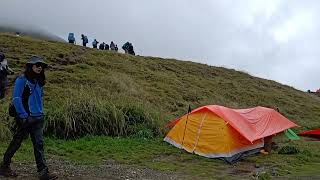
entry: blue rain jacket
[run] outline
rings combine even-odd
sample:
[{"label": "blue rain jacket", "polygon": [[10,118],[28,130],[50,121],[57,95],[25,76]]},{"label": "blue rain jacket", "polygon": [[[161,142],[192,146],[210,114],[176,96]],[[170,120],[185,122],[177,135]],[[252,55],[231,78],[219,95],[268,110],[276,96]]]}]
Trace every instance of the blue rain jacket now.
[{"label": "blue rain jacket", "polygon": [[[16,79],[13,94],[13,103],[16,109],[17,113],[20,118],[27,118],[29,115],[33,117],[42,117],[43,115],[43,87],[40,86],[37,82],[35,83],[30,82],[25,76],[21,76]],[[29,96],[27,104],[29,109],[27,111],[25,108],[22,101],[22,95],[25,89],[26,88],[29,92],[30,96]],[[30,112],[30,114],[27,113]]]}]

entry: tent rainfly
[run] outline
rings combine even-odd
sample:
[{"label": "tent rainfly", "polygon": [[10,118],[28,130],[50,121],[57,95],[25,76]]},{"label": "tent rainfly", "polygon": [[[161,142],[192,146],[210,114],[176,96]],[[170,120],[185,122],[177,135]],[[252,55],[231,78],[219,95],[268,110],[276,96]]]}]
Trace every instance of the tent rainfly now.
[{"label": "tent rainfly", "polygon": [[260,150],[264,145],[264,138],[284,131],[297,125],[273,109],[262,107],[258,107],[246,109],[231,109],[226,107],[215,105],[207,105],[196,109],[187,114],[168,123],[167,126],[172,128],[164,139],[167,142],[178,148],[184,149],[188,152],[193,153],[210,158],[222,158],[228,162],[233,162],[243,157],[260,151]]}]

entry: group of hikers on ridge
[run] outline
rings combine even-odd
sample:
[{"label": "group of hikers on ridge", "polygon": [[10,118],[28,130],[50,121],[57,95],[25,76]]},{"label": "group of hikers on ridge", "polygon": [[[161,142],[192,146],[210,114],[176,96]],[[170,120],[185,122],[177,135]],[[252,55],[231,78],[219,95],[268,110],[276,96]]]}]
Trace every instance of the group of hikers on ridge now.
[{"label": "group of hikers on ridge", "polygon": [[[112,40],[110,44],[110,45],[104,42],[100,43],[100,44],[95,38],[92,43],[92,47],[96,49],[105,50],[109,50],[118,52],[118,48],[117,44],[115,44]],[[132,43],[128,42],[126,42],[122,47],[123,51],[124,49],[125,54],[128,54],[135,55],[134,49]],[[69,33],[68,38],[69,43],[74,44],[76,44],[75,36],[74,33]],[[82,45],[85,47],[86,47],[89,41],[88,42],[88,37],[83,34],[81,34]]]},{"label": "group of hikers on ridge", "polygon": [[[58,179],[57,175],[50,173],[45,158],[43,131],[44,123],[43,100],[44,90],[43,88],[46,82],[45,74],[45,70],[48,66],[42,57],[36,56],[32,56],[25,65],[25,70],[21,75],[17,77],[14,84],[12,100],[11,104],[9,106],[9,115],[15,119],[15,127],[13,131],[13,136],[11,141],[3,155],[3,157],[0,161],[0,180],[2,176],[7,177],[16,177],[17,173],[11,169],[11,159],[20,147],[23,141],[30,135],[33,146],[34,155],[39,179],[42,180],[49,180]],[[0,52],[1,69],[1,94],[3,99],[5,95],[5,90],[8,82],[7,75],[13,74],[13,71],[9,68],[4,54]],[[4,87],[2,82],[6,82]],[[2,92],[3,88],[4,92]]]}]

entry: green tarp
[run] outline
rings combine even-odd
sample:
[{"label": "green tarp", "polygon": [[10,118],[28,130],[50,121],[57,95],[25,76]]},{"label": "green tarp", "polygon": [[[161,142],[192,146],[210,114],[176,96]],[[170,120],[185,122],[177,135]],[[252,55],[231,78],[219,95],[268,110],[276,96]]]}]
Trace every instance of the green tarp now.
[{"label": "green tarp", "polygon": [[290,129],[288,129],[285,131],[285,135],[291,140],[300,140],[300,137]]}]

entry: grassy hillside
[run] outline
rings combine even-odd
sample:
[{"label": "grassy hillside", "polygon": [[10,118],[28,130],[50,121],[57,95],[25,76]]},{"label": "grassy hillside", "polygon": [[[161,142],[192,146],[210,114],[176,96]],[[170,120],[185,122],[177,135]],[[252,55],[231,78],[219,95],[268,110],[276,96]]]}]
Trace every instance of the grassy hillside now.
[{"label": "grassy hillside", "polygon": [[[61,138],[70,138],[94,135],[125,136],[123,137],[89,136],[72,141],[67,141],[50,138],[46,138],[46,147],[47,155],[54,159],[71,161],[82,164],[103,164],[105,159],[112,159],[120,163],[129,164],[164,171],[179,172],[188,176],[192,179],[266,179],[278,177],[291,178],[317,178],[319,174],[320,155],[318,150],[319,142],[305,140],[290,142],[280,136],[276,140],[280,147],[293,146],[299,149],[299,153],[291,155],[282,155],[275,152],[268,156],[259,155],[247,158],[233,165],[228,164],[216,159],[209,159],[187,153],[162,142],[162,136],[165,132],[163,125],[171,119],[186,113],[189,103],[193,109],[201,105],[218,104],[235,108],[246,108],[256,106],[278,107],[283,114],[297,123],[301,126],[298,130],[320,127],[320,98],[315,96],[272,81],[254,77],[242,72],[224,68],[205,65],[197,63],[151,57],[133,56],[107,51],[96,50],[68,44],[38,40],[27,37],[18,37],[8,34],[0,34],[0,51],[6,54],[10,64],[17,73],[22,71],[27,59],[33,54],[45,57],[50,66],[47,72],[47,83],[45,90],[46,132],[48,136],[55,136]],[[8,98],[0,102],[0,152],[4,152],[8,142],[12,120],[8,118],[7,111],[12,89],[11,83]],[[19,162],[24,161],[28,164],[33,161],[31,143],[29,139],[15,157]],[[12,83],[15,77],[10,77]]]},{"label": "grassy hillside", "polygon": [[[209,104],[218,104],[235,108],[246,108],[256,106],[278,107],[283,114],[297,123],[304,129],[320,127],[320,102],[319,98],[278,83],[277,82],[254,77],[242,72],[220,67],[215,67],[197,63],[151,57],[135,56],[126,55],[109,51],[104,51],[61,43],[38,40],[27,37],[18,37],[8,34],[0,34],[0,51],[5,53],[10,64],[16,72],[21,72],[26,61],[33,54],[43,56],[50,66],[47,72],[48,83],[45,89],[45,103],[48,132],[59,136],[74,137],[90,134],[124,135],[140,133],[150,135],[158,135],[162,133],[162,125],[174,117],[184,114],[190,104],[192,108]],[[0,114],[1,120],[6,119],[6,113],[8,100],[2,102]],[[3,121],[0,126],[3,137],[8,132]]]}]

